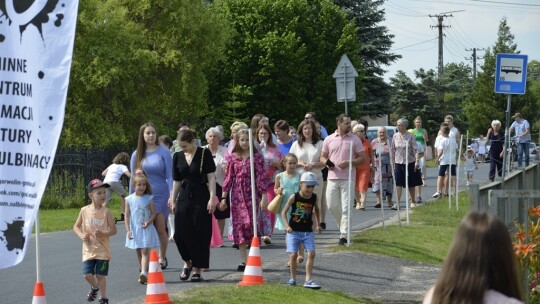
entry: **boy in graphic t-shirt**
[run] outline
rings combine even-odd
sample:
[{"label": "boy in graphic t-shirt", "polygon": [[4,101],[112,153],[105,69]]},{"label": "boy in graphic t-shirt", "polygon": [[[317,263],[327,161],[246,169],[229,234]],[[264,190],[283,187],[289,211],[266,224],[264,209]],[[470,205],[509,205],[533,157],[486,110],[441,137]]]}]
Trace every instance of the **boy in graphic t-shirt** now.
[{"label": "boy in graphic t-shirt", "polygon": [[[296,274],[298,250],[299,244],[302,243],[307,252],[308,259],[306,265],[306,271],[304,287],[314,289],[321,289],[320,285],[314,282],[311,278],[315,255],[315,249],[313,229],[313,219],[315,219],[317,229],[320,233],[321,228],[318,222],[319,212],[317,205],[317,196],[313,193],[314,187],[318,185],[317,178],[315,174],[311,172],[306,172],[302,174],[300,181],[300,191],[290,196],[281,214],[283,221],[286,225],[287,237],[286,235],[287,250],[290,260],[290,269],[291,277],[287,283],[289,285],[296,286]],[[290,212],[290,220],[287,222],[287,213]]]}]

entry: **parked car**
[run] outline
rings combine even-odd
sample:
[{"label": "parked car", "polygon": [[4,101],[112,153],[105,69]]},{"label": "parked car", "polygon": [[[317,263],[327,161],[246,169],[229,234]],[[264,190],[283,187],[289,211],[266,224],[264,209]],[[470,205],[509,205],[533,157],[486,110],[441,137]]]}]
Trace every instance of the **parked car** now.
[{"label": "parked car", "polygon": [[536,161],[540,160],[539,157],[538,145],[535,143],[531,142],[529,150],[529,157],[530,161]]},{"label": "parked car", "polygon": [[[367,138],[371,141],[376,138],[378,134],[377,135],[378,128],[381,126],[369,126],[367,132]],[[397,127],[395,126],[383,126],[385,127],[387,131],[387,135],[390,140],[397,131]]]}]

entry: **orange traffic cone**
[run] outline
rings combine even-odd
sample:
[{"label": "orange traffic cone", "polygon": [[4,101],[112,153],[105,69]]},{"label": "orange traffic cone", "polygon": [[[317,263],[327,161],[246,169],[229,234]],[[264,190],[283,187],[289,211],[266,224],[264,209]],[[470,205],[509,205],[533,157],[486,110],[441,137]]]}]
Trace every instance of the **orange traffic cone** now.
[{"label": "orange traffic cone", "polygon": [[164,277],[159,264],[158,254],[156,250],[152,250],[150,256],[149,269],[147,285],[147,290],[145,304],[171,304],[173,303],[169,298],[164,279]]},{"label": "orange traffic cone", "polygon": [[45,292],[44,287],[42,282],[38,281],[35,284],[33,298],[32,304],[46,304]]},{"label": "orange traffic cone", "polygon": [[262,264],[260,252],[260,246],[259,237],[253,237],[249,254],[242,281],[239,282],[238,285],[247,286],[263,284],[262,268]]}]

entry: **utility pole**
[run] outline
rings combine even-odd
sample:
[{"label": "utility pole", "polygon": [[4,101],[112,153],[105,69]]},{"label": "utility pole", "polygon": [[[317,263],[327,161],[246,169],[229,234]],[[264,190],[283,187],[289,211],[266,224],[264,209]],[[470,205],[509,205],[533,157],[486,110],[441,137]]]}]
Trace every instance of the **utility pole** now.
[{"label": "utility pole", "polygon": [[433,15],[429,15],[429,17],[435,17],[437,18],[438,24],[434,26],[431,26],[432,28],[437,27],[438,29],[438,75],[440,78],[441,74],[442,76],[444,63],[443,62],[443,29],[450,26],[443,25],[443,19],[446,17],[451,17],[452,15],[448,15],[445,13],[441,13],[443,14]]},{"label": "utility pole", "polygon": [[451,11],[438,14],[434,15],[427,15],[430,17],[436,17],[438,22],[436,26],[431,26],[432,28],[437,27],[438,29],[438,74],[439,78],[442,74],[444,65],[443,60],[443,29],[446,28],[451,27],[449,26],[443,25],[443,21],[445,17],[452,17],[454,16],[448,13],[459,12],[465,11],[463,10],[459,10],[457,11]]},{"label": "utility pole", "polygon": [[470,58],[464,58],[467,60],[472,60],[473,62],[473,81],[475,84],[476,80],[476,70],[477,64],[476,60],[479,59],[483,59],[483,57],[477,57],[476,52],[476,51],[485,50],[484,48],[474,48],[470,49],[466,49],[466,51],[472,51],[472,57]]}]

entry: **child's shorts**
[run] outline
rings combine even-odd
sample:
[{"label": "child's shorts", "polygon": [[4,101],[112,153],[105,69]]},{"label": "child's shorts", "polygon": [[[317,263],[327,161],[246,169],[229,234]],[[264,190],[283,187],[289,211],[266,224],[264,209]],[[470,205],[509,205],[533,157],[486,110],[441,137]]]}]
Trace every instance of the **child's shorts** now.
[{"label": "child's shorts", "polygon": [[451,176],[456,176],[456,165],[441,165],[439,167],[439,172],[438,176],[445,176],[446,172],[447,171],[449,166],[450,166],[450,172]]},{"label": "child's shorts", "polygon": [[294,253],[298,252],[299,245],[301,242],[304,246],[305,251],[311,252],[315,252],[314,236],[314,232],[304,232],[294,231],[291,233],[287,233],[286,236],[287,249],[287,253]]},{"label": "child's shorts", "polygon": [[109,201],[112,199],[112,192],[114,192],[121,196],[125,195],[126,191],[124,187],[121,182],[109,182],[110,188],[106,188],[106,200]]},{"label": "child's shorts", "polygon": [[94,274],[106,276],[108,275],[109,266],[109,262],[108,260],[104,260],[90,259],[92,260],[87,260],[83,262],[83,273],[84,275],[89,274],[96,275]]}]

